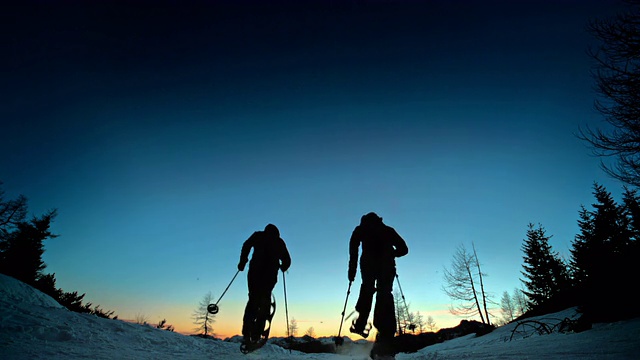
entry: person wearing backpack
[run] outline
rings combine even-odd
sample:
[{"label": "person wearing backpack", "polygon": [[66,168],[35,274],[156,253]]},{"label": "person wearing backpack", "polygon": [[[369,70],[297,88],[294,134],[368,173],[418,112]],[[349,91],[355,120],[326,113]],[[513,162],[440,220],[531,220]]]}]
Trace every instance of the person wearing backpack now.
[{"label": "person wearing backpack", "polygon": [[[256,231],[244,242],[241,250],[240,259],[237,268],[242,272],[249,261],[249,268],[247,276],[248,286],[248,299],[243,318],[242,334],[245,343],[254,344],[262,340],[266,341],[264,329],[266,322],[273,316],[270,312],[272,292],[276,284],[279,270],[284,272],[288,270],[291,264],[291,258],[285,243],[281,237],[278,228],[272,224],[267,224],[263,231]],[[248,257],[253,248],[253,251],[250,262]]]},{"label": "person wearing backpack", "polygon": [[373,323],[378,332],[374,346],[371,352],[372,358],[376,355],[396,355],[393,346],[393,340],[396,330],[394,299],[392,292],[394,279],[396,275],[396,266],[395,259],[408,254],[408,248],[403,238],[397,233],[395,229],[383,223],[383,219],[374,212],[363,215],[360,224],[354,229],[349,242],[349,256],[348,279],[353,283],[357,271],[359,248],[362,247],[362,253],[360,257],[360,270],[362,282],[357,302],[355,308],[359,316],[353,320],[350,331],[366,338],[368,334],[366,327],[373,300],[374,292],[376,295]]}]

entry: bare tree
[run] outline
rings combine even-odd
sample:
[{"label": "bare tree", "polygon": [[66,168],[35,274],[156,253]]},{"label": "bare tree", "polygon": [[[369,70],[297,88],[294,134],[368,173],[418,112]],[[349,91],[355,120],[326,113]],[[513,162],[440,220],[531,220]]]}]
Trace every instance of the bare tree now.
[{"label": "bare tree", "polygon": [[591,145],[595,155],[603,157],[614,157],[617,161],[612,167],[601,162],[601,166],[607,174],[629,185],[640,186],[640,0],[625,0],[630,9],[610,19],[593,20],[588,28],[593,36],[600,41],[600,45],[587,51],[595,64],[592,74],[595,80],[598,97],[595,102],[595,108],[611,126],[608,130],[586,128],[579,131],[578,137]]},{"label": "bare tree", "polygon": [[473,255],[475,262],[478,277],[480,286],[480,290],[482,298],[482,304],[486,319],[488,325],[491,325],[490,317],[488,312],[487,305],[488,299],[487,294],[484,288],[484,283],[483,279],[485,274],[481,270],[480,263],[477,254],[476,248],[474,243],[472,243]]},{"label": "bare tree", "polygon": [[412,313],[413,326],[413,330],[414,332],[416,328],[420,334],[421,333],[424,332],[425,328],[425,323],[424,318],[420,313],[419,311],[415,313]]},{"label": "bare tree", "polygon": [[504,290],[501,300],[500,306],[500,310],[502,314],[500,321],[500,326],[511,322],[520,316],[526,311],[527,305],[527,301],[525,296],[523,290],[514,287],[513,293],[511,294]]},{"label": "bare tree", "polygon": [[298,324],[295,318],[292,318],[289,323],[289,336],[295,337],[296,336],[299,329],[298,326]]},{"label": "bare tree", "polygon": [[405,333],[407,330],[411,331],[415,331],[415,325],[413,322],[413,315],[410,311],[410,304],[407,304],[401,294],[398,290],[394,290],[393,294],[396,312],[396,321],[398,328],[398,333],[401,334]]},{"label": "bare tree", "polygon": [[508,323],[514,320],[516,316],[515,315],[515,305],[513,302],[513,300],[507,291],[504,291],[501,300],[501,307],[500,307],[502,315],[501,319],[504,324]]},{"label": "bare tree", "polygon": [[[443,286],[443,291],[455,302],[451,306],[450,310],[452,314],[459,316],[473,316],[478,315],[483,323],[490,325],[486,304],[487,300],[483,289],[482,280],[482,274],[479,262],[475,248],[473,253],[469,253],[464,245],[460,244],[457,249],[452,260],[451,269],[444,268],[444,279],[447,286]],[[474,266],[477,270],[477,273],[474,272]],[[477,284],[479,277],[480,279],[479,284]]]},{"label": "bare tree", "polygon": [[310,337],[315,338],[316,334],[315,333],[314,327],[309,327],[305,333],[305,335]]},{"label": "bare tree", "polygon": [[199,303],[197,307],[192,314],[192,318],[197,326],[194,331],[202,332],[203,335],[208,336],[210,335],[213,336],[213,328],[212,326],[215,321],[215,314],[210,314],[207,308],[209,304],[213,303],[213,297],[211,292],[207,292]]},{"label": "bare tree", "polygon": [[430,314],[427,318],[425,325],[427,329],[428,329],[433,332],[434,331],[437,329],[437,326],[432,316]]},{"label": "bare tree", "polygon": [[405,315],[404,307],[401,301],[401,298],[398,290],[393,290],[393,294],[395,313],[396,322],[397,326],[397,330],[398,334],[402,334],[403,333],[405,318],[404,313]]},{"label": "bare tree", "polygon": [[517,317],[518,317],[526,312],[527,308],[527,300],[525,295],[522,289],[515,288],[513,291],[512,295],[512,299],[516,316]]}]

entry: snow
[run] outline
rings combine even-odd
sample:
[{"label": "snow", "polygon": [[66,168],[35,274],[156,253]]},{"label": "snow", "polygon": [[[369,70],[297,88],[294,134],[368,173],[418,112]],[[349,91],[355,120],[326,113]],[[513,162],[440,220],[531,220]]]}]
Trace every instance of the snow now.
[{"label": "snow", "polygon": [[[238,338],[228,341],[205,339],[118,320],[100,318],[93,315],[71,312],[43,293],[10,277],[0,274],[0,358],[5,359],[216,359],[300,359],[365,360],[372,343],[347,341],[340,349],[341,354],[308,354],[284,349],[271,343],[252,353],[244,355],[239,351]],[[630,320],[594,325],[593,329],[578,333],[555,333],[541,335],[531,331],[520,333],[509,341],[516,324],[509,324],[483,336],[469,335],[424,348],[414,353],[399,353],[395,359],[434,360],[469,359],[638,359],[640,352],[640,318]],[[559,313],[547,315],[534,319],[554,325],[564,318],[576,318],[575,309],[568,309]]]}]

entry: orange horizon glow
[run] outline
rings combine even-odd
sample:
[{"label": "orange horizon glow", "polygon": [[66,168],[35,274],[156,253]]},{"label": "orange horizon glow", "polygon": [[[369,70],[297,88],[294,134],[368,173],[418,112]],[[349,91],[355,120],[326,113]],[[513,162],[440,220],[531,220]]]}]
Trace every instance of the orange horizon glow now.
[{"label": "orange horizon glow", "polygon": [[[297,307],[294,315],[289,312],[289,321],[295,319],[298,326],[296,336],[300,337],[304,335],[313,327],[314,338],[333,337],[340,331],[340,335],[355,340],[360,340],[364,338],[349,332],[349,325],[350,321],[346,318],[340,330],[340,316],[339,312],[334,318],[325,316],[325,310],[314,306]],[[241,335],[244,306],[243,301],[236,301],[225,304],[224,311],[216,315],[214,323],[212,324],[213,334],[216,338],[224,339]],[[192,309],[188,306],[171,306],[160,310],[165,316],[153,316],[147,319],[148,325],[155,327],[166,315],[167,325],[173,326],[175,332],[185,335],[194,335],[202,332],[196,330],[197,326],[191,318]],[[463,318],[451,314],[447,304],[439,304],[436,309],[432,308],[420,311],[426,322],[427,316],[432,316],[436,326],[435,331],[444,328],[449,328],[457,326]],[[285,312],[276,312],[269,337],[287,337],[287,324]],[[368,339],[372,338],[376,333],[374,328]],[[134,320],[126,320],[123,316],[121,320],[134,323]],[[133,318],[129,314],[128,318]]]},{"label": "orange horizon glow", "polygon": [[[296,336],[300,337],[306,334],[310,327],[314,327],[315,338],[322,338],[333,337],[337,335],[339,328],[339,321],[331,322],[324,324],[313,324],[310,326],[306,326],[307,322],[301,319],[298,323],[298,330]],[[237,322],[215,322],[213,325],[213,336],[222,340],[236,336],[241,336],[242,322],[240,317]],[[443,328],[449,328],[457,326],[462,319],[454,316],[447,310],[438,310],[434,311],[429,311],[429,315],[433,318],[436,324],[436,331]],[[194,335],[199,333],[195,329],[195,325],[188,321],[169,323],[175,327],[175,332],[185,335]],[[287,337],[286,324],[279,321],[273,323],[269,337]],[[346,322],[341,329],[341,336],[349,338],[354,341],[359,340],[363,340],[361,336],[349,333],[349,327]],[[372,328],[371,334],[375,335],[375,328]],[[369,340],[373,337],[370,334],[369,338],[364,340]]]}]

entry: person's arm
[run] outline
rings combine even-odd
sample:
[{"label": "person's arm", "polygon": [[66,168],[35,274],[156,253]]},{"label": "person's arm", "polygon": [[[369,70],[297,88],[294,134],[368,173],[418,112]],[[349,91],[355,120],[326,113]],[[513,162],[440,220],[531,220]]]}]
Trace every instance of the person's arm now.
[{"label": "person's arm", "polygon": [[389,227],[394,248],[395,248],[394,255],[396,257],[400,257],[404,256],[408,254],[408,248],[405,241],[404,240],[393,228]]},{"label": "person's arm", "polygon": [[255,240],[255,237],[256,233],[254,232],[243,244],[241,251],[240,258],[238,265],[238,269],[239,271],[243,271],[248,261],[248,257]]},{"label": "person's arm", "polygon": [[282,249],[280,259],[281,262],[280,269],[284,272],[288,270],[291,264],[291,258],[285,243],[284,240],[280,239]]},{"label": "person's arm", "polygon": [[348,278],[350,282],[354,281],[357,270],[358,259],[359,251],[359,247],[361,242],[360,231],[359,227],[356,227],[353,232],[350,239],[349,246],[349,257]]}]

